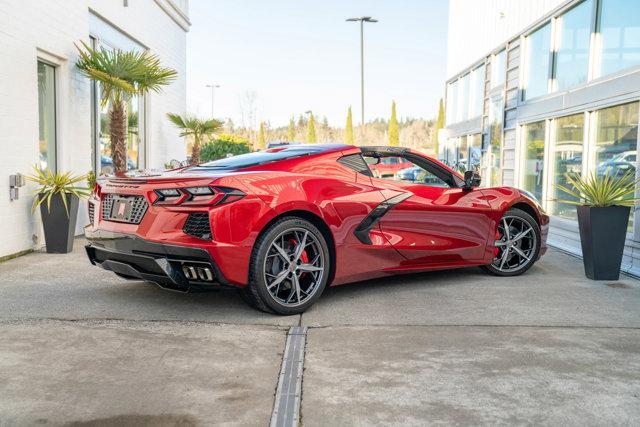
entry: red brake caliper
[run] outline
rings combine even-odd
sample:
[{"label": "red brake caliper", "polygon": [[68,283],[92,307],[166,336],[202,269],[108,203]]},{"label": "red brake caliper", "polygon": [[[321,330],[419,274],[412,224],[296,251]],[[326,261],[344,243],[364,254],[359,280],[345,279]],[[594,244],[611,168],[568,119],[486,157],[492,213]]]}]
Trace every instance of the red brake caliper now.
[{"label": "red brake caliper", "polygon": [[[497,227],[496,231],[495,238],[496,241],[500,240],[501,237],[499,233],[499,229]],[[499,248],[496,246],[494,248],[494,258],[498,256],[499,252]]]},{"label": "red brake caliper", "polygon": [[[306,264],[309,263],[309,258],[306,249],[302,251],[302,253],[300,258],[301,262]],[[293,248],[294,246],[294,249],[297,244],[297,242],[295,239],[291,239],[290,242]]]}]

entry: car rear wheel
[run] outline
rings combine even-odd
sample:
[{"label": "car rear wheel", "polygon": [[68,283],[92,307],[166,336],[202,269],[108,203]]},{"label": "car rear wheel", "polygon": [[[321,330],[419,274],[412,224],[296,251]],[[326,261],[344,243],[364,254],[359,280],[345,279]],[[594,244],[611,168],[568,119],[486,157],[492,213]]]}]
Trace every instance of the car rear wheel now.
[{"label": "car rear wheel", "polygon": [[539,225],[531,215],[519,209],[514,208],[506,212],[498,225],[495,243],[496,255],[492,263],[482,267],[485,271],[498,276],[515,276],[524,273],[535,263],[539,255],[541,243],[541,235]]},{"label": "car rear wheel", "polygon": [[287,217],[280,220],[269,227],[256,242],[251,259],[250,266],[249,284],[242,290],[244,298],[253,306],[264,311],[287,315],[301,313],[315,303],[322,293],[328,281],[330,257],[326,241],[321,232],[310,222],[300,218]]}]

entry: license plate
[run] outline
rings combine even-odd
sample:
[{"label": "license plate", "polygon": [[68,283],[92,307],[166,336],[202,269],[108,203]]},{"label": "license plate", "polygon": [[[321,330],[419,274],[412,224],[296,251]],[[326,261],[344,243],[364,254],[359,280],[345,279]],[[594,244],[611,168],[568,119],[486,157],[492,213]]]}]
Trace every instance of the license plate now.
[{"label": "license plate", "polygon": [[117,197],[114,199],[109,219],[117,221],[128,222],[130,219],[131,210],[132,206],[132,200],[124,198],[119,198]]}]

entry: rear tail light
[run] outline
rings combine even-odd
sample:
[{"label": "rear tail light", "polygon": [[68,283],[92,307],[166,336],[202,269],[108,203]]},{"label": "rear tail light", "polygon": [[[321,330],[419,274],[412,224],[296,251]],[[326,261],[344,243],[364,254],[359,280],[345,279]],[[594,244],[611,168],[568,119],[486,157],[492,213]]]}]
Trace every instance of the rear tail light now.
[{"label": "rear tail light", "polygon": [[186,205],[193,206],[218,205],[230,203],[242,199],[246,194],[238,189],[227,187],[214,187],[203,186],[199,187],[193,187],[155,190],[154,192],[157,197],[153,203],[156,205]]}]

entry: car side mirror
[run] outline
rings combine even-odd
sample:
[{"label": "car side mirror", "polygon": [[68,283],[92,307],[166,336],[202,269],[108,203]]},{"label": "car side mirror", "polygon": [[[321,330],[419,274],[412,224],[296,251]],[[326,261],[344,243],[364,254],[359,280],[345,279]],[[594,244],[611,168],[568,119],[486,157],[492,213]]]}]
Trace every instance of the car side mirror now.
[{"label": "car side mirror", "polygon": [[479,173],[475,171],[471,170],[469,170],[464,173],[464,185],[463,189],[468,190],[473,189],[471,188],[479,187],[481,183],[481,177]]}]

